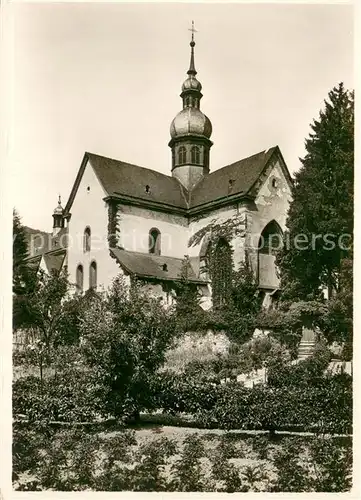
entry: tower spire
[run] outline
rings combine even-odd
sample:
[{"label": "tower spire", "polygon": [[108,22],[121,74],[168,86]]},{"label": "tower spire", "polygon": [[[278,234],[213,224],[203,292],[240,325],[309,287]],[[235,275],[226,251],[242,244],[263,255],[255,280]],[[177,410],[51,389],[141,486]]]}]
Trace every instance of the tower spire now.
[{"label": "tower spire", "polygon": [[191,190],[209,170],[209,152],[213,143],[210,139],[212,132],[212,126],[210,121],[206,115],[200,110],[200,101],[202,97],[202,86],[196,77],[197,73],[194,62],[194,45],[195,47],[194,34],[196,31],[194,27],[194,22],[193,20],[190,30],[192,34],[190,43],[191,53],[190,64],[186,79],[182,85],[182,90],[180,96],[182,98],[183,108],[172,121],[170,129],[171,140],[168,144],[172,151],[172,174],[187,190]]},{"label": "tower spire", "polygon": [[192,19],[192,27],[188,30],[192,32],[190,45],[191,49],[191,54],[189,71],[188,69],[187,74],[190,75],[195,76],[197,73],[196,68],[195,70],[194,55],[194,48],[195,44],[194,37],[194,33],[198,31],[194,28],[194,22]]}]

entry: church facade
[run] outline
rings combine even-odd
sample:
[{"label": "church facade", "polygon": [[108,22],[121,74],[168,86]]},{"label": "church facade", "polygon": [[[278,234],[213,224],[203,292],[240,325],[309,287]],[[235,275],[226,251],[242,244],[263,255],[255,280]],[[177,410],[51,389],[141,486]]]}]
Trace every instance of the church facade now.
[{"label": "church facade", "polygon": [[[53,232],[47,236],[32,234],[30,263],[47,271],[66,267],[70,280],[80,293],[90,288],[106,289],[120,272],[128,278],[134,277],[142,280],[152,293],[160,295],[168,302],[173,300],[177,283],[181,278],[187,256],[187,279],[200,289],[204,308],[209,308],[215,299],[212,289],[212,278],[207,271],[207,256],[211,244],[230,251],[236,269],[247,257],[266,303],[271,301],[279,286],[273,248],[282,240],[291,193],[292,180],[278,145],[211,172],[212,122],[201,110],[202,86],[196,76],[194,53],[195,42],[192,33],[190,65],[181,90],[182,108],[171,123],[169,148],[171,152],[170,176],[149,169],[91,153],[85,153],[65,207],[59,202],[53,214]],[[208,233],[194,245],[188,245],[192,236],[205,228],[225,225],[234,220],[241,229],[230,237],[221,237],[215,242]]]}]

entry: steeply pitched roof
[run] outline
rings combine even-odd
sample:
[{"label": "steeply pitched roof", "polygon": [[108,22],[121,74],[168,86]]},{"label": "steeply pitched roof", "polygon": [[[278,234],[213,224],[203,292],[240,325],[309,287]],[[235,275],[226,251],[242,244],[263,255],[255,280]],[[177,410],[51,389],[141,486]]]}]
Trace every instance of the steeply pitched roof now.
[{"label": "steeply pitched roof", "polygon": [[30,257],[26,260],[29,266],[37,272],[39,268],[42,259],[44,259],[45,264],[47,269],[49,273],[54,270],[60,271],[63,265],[66,254],[66,249],[57,249]]},{"label": "steeply pitched roof", "polygon": [[28,266],[36,273],[37,273],[39,268],[42,257],[42,255],[36,255],[34,258],[34,256],[27,259],[26,260]]},{"label": "steeply pitched roof", "polygon": [[168,206],[187,209],[187,192],[179,182],[174,178],[153,170],[131,164],[91,153],[85,153],[83,161],[68,202],[65,208],[65,213],[69,212],[83,173],[88,160],[93,168],[103,188],[109,196],[122,196]]},{"label": "steeply pitched roof", "polygon": [[194,207],[232,195],[239,194],[247,194],[258,179],[271,157],[277,148],[277,146],[243,159],[215,171],[204,177],[193,189],[190,196],[191,201],[190,206]]},{"label": "steeply pitched roof", "polygon": [[50,252],[45,253],[43,257],[48,271],[49,273],[53,271],[53,270],[58,271],[60,271],[62,267],[65,257],[66,252],[65,249],[64,250],[58,251],[58,250]]},{"label": "steeply pitched roof", "polygon": [[[93,168],[100,182],[108,196],[118,197],[130,203],[148,204],[154,208],[179,210],[186,215],[189,209],[196,210],[207,204],[224,200],[231,196],[244,196],[249,194],[273,155],[278,155],[282,158],[279,148],[276,146],[248,157],[208,174],[189,192],[174,178],[156,171],[91,153],[85,153],[84,158],[65,209],[65,214],[69,213],[84,171],[88,162]],[[287,174],[290,180],[290,176],[287,170]]]},{"label": "steeply pitched roof", "polygon": [[[112,248],[110,251],[119,263],[122,268],[128,273],[141,278],[154,278],[163,281],[175,281],[180,280],[182,268],[183,259],[178,258],[154,255],[128,251],[117,248]],[[190,267],[188,277],[189,281],[196,283],[201,283],[205,284],[205,281],[197,277],[193,268]],[[165,264],[167,270],[162,269]]]}]

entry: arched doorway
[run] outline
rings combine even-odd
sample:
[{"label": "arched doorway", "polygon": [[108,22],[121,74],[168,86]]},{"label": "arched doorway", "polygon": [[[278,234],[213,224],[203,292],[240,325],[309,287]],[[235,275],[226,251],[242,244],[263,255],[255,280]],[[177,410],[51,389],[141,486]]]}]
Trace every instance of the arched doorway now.
[{"label": "arched doorway", "polygon": [[269,289],[276,289],[279,285],[279,281],[276,264],[276,255],[283,245],[283,233],[278,223],[274,220],[273,220],[267,224],[260,235],[258,246],[258,283],[260,288]]}]

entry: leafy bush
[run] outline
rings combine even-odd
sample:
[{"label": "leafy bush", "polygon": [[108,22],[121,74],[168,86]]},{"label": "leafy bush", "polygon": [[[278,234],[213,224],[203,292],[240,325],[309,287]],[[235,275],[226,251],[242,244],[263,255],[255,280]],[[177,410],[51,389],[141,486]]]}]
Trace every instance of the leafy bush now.
[{"label": "leafy bush", "polygon": [[207,484],[200,460],[204,455],[204,446],[200,437],[196,434],[194,435],[190,435],[185,438],[183,452],[180,458],[172,466],[171,470],[175,477],[171,483],[171,489],[174,491],[185,491],[189,492],[200,491],[209,491],[209,485]]},{"label": "leafy bush", "polygon": [[308,453],[305,453],[305,444],[298,439],[296,442],[290,439],[285,440],[282,449],[276,453],[274,461],[277,471],[277,478],[273,483],[271,491],[286,492],[314,491],[317,492],[345,492],[350,490],[352,485],[352,448],[346,444],[341,444],[336,440],[324,437],[315,437],[311,441],[308,447]]},{"label": "leafy bush", "polygon": [[157,388],[158,405],[166,412],[173,413],[182,412],[192,414],[198,426],[211,428],[234,429],[264,429],[273,432],[281,429],[294,428],[316,432],[349,433],[352,429],[352,378],[346,374],[321,377],[316,386],[294,385],[290,387],[286,384],[278,387],[259,385],[249,388],[244,387],[241,383],[233,382],[222,384],[211,382],[201,377],[189,377],[185,374],[178,375],[167,373],[163,373],[158,381]]},{"label": "leafy bush", "polygon": [[88,421],[94,421],[103,411],[103,398],[101,389],[97,384],[94,374],[83,370],[70,369],[57,374],[48,376],[45,380],[41,380],[35,376],[30,376],[18,379],[13,384],[13,413],[15,417],[24,417],[32,422],[61,421],[71,422]]},{"label": "leafy bush", "polygon": [[288,363],[272,363],[269,367],[267,380],[269,385],[274,387],[293,386],[302,386],[313,387],[322,384],[324,380],[324,372],[328,366],[332,356],[331,351],[324,345],[320,343],[316,345],[313,355],[292,365]]},{"label": "leafy bush", "polygon": [[[214,491],[222,492],[273,491],[295,492],[308,491],[328,492],[347,491],[351,488],[351,465],[352,453],[349,439],[297,437],[281,439],[275,444],[276,450],[273,463],[276,474],[268,477],[267,469],[259,464],[242,465],[232,462],[239,452],[234,445],[236,436],[230,433],[215,437],[219,441],[211,456],[204,445],[204,437],[197,434],[189,435],[184,440],[183,445],[178,445],[171,439],[164,437],[145,442],[137,447],[135,432],[124,429],[110,434],[86,432],[81,428],[72,428],[57,430],[51,429],[47,426],[37,426],[26,424],[15,424],[13,432],[13,475],[15,489],[24,491],[37,490],[82,491],[86,490],[111,491]],[[256,436],[247,438],[255,449],[263,449],[263,441]]]}]

